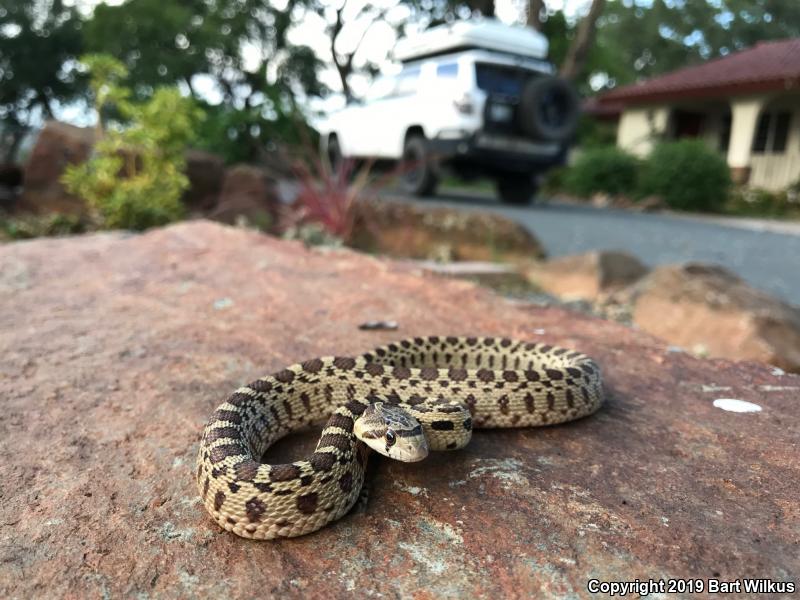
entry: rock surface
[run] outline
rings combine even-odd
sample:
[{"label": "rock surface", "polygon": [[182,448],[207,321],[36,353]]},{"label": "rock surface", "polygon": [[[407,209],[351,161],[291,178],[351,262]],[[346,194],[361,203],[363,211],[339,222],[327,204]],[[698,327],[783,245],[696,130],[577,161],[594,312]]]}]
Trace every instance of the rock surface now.
[{"label": "rock surface", "polygon": [[494,261],[527,262],[545,257],[545,251],[537,239],[524,226],[502,216],[490,213],[466,211],[442,207],[421,207],[406,203],[382,200],[359,202],[355,205],[355,224],[351,245],[362,250],[406,258],[445,261]]},{"label": "rock surface", "polygon": [[94,131],[89,128],[81,128],[56,121],[48,121],[39,134],[24,169],[24,190],[19,202],[21,210],[42,214],[53,212],[79,215],[85,213],[85,206],[82,200],[67,193],[59,180],[67,166],[85,161],[89,157],[94,141]]},{"label": "rock surface", "polygon": [[658,267],[626,294],[632,304],[632,320],[640,328],[673,344],[713,356],[743,360],[753,360],[765,362],[793,372],[800,372],[800,308],[794,307],[751,287],[733,274],[718,266],[697,264]]},{"label": "rock surface", "polygon": [[224,160],[219,156],[209,152],[194,149],[186,152],[186,174],[190,183],[190,187],[185,193],[182,199],[187,208],[192,211],[206,211],[211,209],[218,203],[223,181],[225,174],[225,167]]},{"label": "rock surface", "polygon": [[[116,233],[0,245],[0,454],[1,504],[0,595],[5,598],[238,598],[253,597],[516,598],[586,596],[587,579],[631,580],[637,577],[796,578],[800,570],[800,468],[797,460],[800,431],[800,378],[759,364],[703,360],[672,351],[644,333],[558,309],[538,309],[504,300],[469,283],[417,275],[408,267],[348,251],[326,252],[207,222],[191,222],[135,236]],[[357,353],[395,338],[436,333],[506,335],[579,348],[595,357],[605,372],[609,402],[597,415],[568,425],[540,429],[477,431],[469,448],[410,465],[378,460],[368,507],[308,537],[274,542],[250,542],[218,529],[200,507],[192,473],[201,429],[215,407],[240,384],[309,356]],[[733,398],[760,404],[762,412],[743,414],[715,408],[714,399]],[[399,332],[358,331],[359,322],[389,319],[399,321]],[[301,456],[291,442],[275,455]]]},{"label": "rock surface", "polygon": [[212,218],[231,224],[240,219],[245,219],[249,222],[262,227],[267,227],[277,219],[279,207],[279,201],[274,184],[265,171],[255,166],[240,164],[226,169],[217,207],[209,213]]},{"label": "rock surface", "polygon": [[528,278],[545,291],[566,300],[597,300],[635,282],[647,273],[647,268],[634,257],[624,252],[608,251],[597,251],[584,254],[556,258],[533,265],[527,270]]}]

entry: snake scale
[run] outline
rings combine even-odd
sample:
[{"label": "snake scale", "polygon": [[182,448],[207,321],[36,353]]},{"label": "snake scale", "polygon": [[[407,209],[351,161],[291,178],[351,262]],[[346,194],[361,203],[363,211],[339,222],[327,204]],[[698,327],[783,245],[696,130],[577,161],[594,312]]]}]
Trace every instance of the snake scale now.
[{"label": "snake scale", "polygon": [[[459,449],[469,441],[473,428],[527,427],[561,423],[589,415],[601,407],[603,396],[601,371],[593,360],[582,353],[558,347],[499,338],[428,337],[393,342],[356,357],[323,357],[296,364],[238,389],[214,412],[203,433],[197,460],[197,484],[204,506],[220,526],[245,538],[269,539],[307,534],[346,514],[358,499],[370,448],[400,460],[419,460],[429,450]],[[312,456],[286,464],[261,463],[264,451],[282,436],[328,419]]]}]

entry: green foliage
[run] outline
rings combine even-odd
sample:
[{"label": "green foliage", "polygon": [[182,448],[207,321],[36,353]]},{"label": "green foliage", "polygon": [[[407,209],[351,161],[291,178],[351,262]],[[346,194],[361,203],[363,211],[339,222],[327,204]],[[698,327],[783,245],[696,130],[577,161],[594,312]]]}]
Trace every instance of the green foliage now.
[{"label": "green foliage", "polygon": [[29,239],[44,236],[56,236],[83,233],[86,229],[86,224],[79,216],[56,213],[47,215],[29,215],[5,218],[0,217],[0,237],[17,240],[22,239]]},{"label": "green foliage", "polygon": [[[796,198],[791,187],[786,191],[771,192],[767,190],[740,187],[733,190],[724,206],[724,212],[735,215],[780,218],[800,218],[800,203]],[[795,201],[790,200],[795,196]]]},{"label": "green foliage", "polygon": [[299,109],[284,107],[279,111],[266,115],[261,107],[246,108],[239,110],[223,104],[215,106],[202,104],[206,117],[197,130],[196,147],[222,156],[228,164],[252,162],[272,151],[281,144],[297,147],[310,142],[314,147],[318,147],[318,133],[309,127]]},{"label": "green foliage", "polygon": [[786,0],[609,0],[597,23],[596,42],[590,57],[588,73],[604,73],[609,78],[609,86],[626,84],[720,56],[751,46],[760,41],[800,37],[800,3]]},{"label": "green foliage", "polygon": [[189,142],[193,139],[196,126],[203,116],[192,100],[181,96],[177,88],[158,88],[149,100],[139,103],[128,102],[129,90],[119,85],[126,73],[124,66],[109,56],[86,56],[84,62],[90,69],[92,79],[91,86],[95,93],[98,115],[102,115],[112,102],[127,125],[113,124],[105,128],[99,126],[101,136],[95,147],[94,155],[85,163],[68,167],[62,179],[68,191],[84,199],[106,227],[140,230],[174,221],[183,215],[181,196],[190,184],[183,171],[185,166],[184,153]]},{"label": "green foliage", "polygon": [[714,211],[723,207],[731,186],[731,181],[729,169],[723,157],[699,140],[681,140],[672,142],[663,142],[656,146],[645,163],[640,183],[641,190],[645,195],[654,194],[663,198],[667,205],[674,209],[685,210]]},{"label": "green foliage", "polygon": [[75,7],[61,0],[52,0],[48,3],[17,0],[0,0],[0,128],[4,134],[0,148],[0,162],[11,160],[25,133],[43,118],[52,118],[56,105],[74,100],[82,96],[84,89],[83,82],[71,66],[71,62],[82,52],[81,20]]},{"label": "green foliage", "polygon": [[228,161],[256,161],[265,145],[296,142],[293,137],[298,121],[305,127],[305,119],[297,108],[295,97],[321,96],[328,91],[318,78],[323,64],[310,47],[291,43],[287,34],[297,16],[313,4],[312,0],[291,0],[282,6],[260,0],[171,1],[155,0],[130,0],[117,6],[99,5],[86,28],[87,48],[114,56],[128,66],[134,96],[140,99],[148,98],[158,86],[178,84],[200,102],[211,87],[211,95],[221,98],[209,110],[209,119],[197,135],[200,146],[223,154]]},{"label": "green foliage", "polygon": [[564,178],[564,182],[568,191],[581,196],[588,196],[600,192],[610,194],[631,194],[636,188],[637,175],[639,168],[639,161],[633,156],[614,146],[605,146],[585,150],[580,155],[573,166],[569,169]]}]

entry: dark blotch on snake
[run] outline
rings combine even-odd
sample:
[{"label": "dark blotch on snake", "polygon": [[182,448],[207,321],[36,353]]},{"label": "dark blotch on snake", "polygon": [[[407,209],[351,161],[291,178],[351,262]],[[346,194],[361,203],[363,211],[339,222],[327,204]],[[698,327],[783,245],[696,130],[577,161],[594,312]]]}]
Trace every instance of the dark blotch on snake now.
[{"label": "dark blotch on snake", "polygon": [[550,379],[555,381],[556,380],[563,380],[563,373],[560,371],[555,369],[545,368],[545,372]]},{"label": "dark blotch on snake", "polygon": [[348,471],[341,476],[339,480],[339,485],[341,490],[346,493],[352,491],[352,484],[353,480],[352,473]]},{"label": "dark blotch on snake", "polygon": [[438,379],[438,369],[431,367],[425,367],[420,370],[420,379],[427,381],[432,381]]},{"label": "dark blotch on snake", "polygon": [[254,480],[258,472],[259,464],[252,459],[247,459],[234,466],[234,469],[237,479],[244,481],[250,481]]},{"label": "dark blotch on snake", "polygon": [[315,471],[327,471],[331,469],[337,458],[333,454],[326,452],[315,452],[309,461]]},{"label": "dark blotch on snake", "polygon": [[333,363],[334,367],[344,370],[351,370],[355,367],[356,361],[351,357],[335,357]]},{"label": "dark blotch on snake", "polygon": [[441,431],[454,430],[454,425],[452,421],[434,421],[430,424],[433,430]]},{"label": "dark blotch on snake", "polygon": [[227,458],[233,456],[238,456],[244,453],[241,445],[237,444],[228,444],[215,447],[210,452],[210,461],[215,464],[221,462]]},{"label": "dark blotch on snake", "polygon": [[249,384],[248,386],[255,391],[261,393],[269,392],[271,390],[272,386],[270,382],[265,380],[259,379]]},{"label": "dark blotch on snake", "polygon": [[219,409],[212,415],[212,422],[217,421],[230,422],[236,424],[241,424],[242,420],[241,414],[237,411],[228,410],[224,409]]},{"label": "dark blotch on snake", "polygon": [[477,377],[482,381],[487,383],[494,380],[494,374],[491,370],[487,369],[480,369],[477,373]]},{"label": "dark blotch on snake", "polygon": [[259,522],[266,509],[265,504],[257,497],[253,497],[245,503],[245,509],[248,520],[252,523]]},{"label": "dark blotch on snake", "polygon": [[569,375],[575,378],[581,377],[583,375],[582,374],[580,370],[573,367],[568,367],[565,369]]},{"label": "dark blotch on snake", "polygon": [[219,427],[209,430],[206,435],[206,441],[209,443],[222,439],[238,439],[240,435],[239,430],[235,427],[225,426],[227,427]]},{"label": "dark blotch on snake", "polygon": [[301,470],[297,465],[291,464],[280,464],[278,465],[273,465],[270,470],[270,481],[275,482],[288,481],[300,478]]},{"label": "dark blotch on snake", "polygon": [[536,382],[540,380],[540,376],[538,372],[533,370],[526,370],[525,372],[525,376],[528,381]]},{"label": "dark blotch on snake", "polygon": [[315,358],[302,363],[302,367],[304,371],[311,373],[318,373],[322,369],[323,365],[323,361],[319,358]]},{"label": "dark blotch on snake", "polygon": [[366,409],[366,405],[357,401],[353,400],[345,404],[345,406],[352,414],[360,416]]},{"label": "dark blotch on snake", "polygon": [[317,445],[321,448],[331,446],[336,448],[341,451],[346,451],[350,449],[350,441],[347,436],[340,434],[324,434]]},{"label": "dark blotch on snake", "polygon": [[225,494],[221,491],[217,491],[214,498],[214,508],[215,512],[220,510],[225,500]]},{"label": "dark blotch on snake", "polygon": [[284,369],[276,374],[274,376],[276,380],[282,383],[291,383],[294,379],[295,375],[294,372],[288,369]]},{"label": "dark blotch on snake", "polygon": [[402,366],[397,366],[392,370],[392,374],[399,379],[406,379],[411,376],[411,372],[409,368]]},{"label": "dark blotch on snake", "polygon": [[318,495],[315,491],[308,494],[302,495],[297,498],[296,504],[299,511],[305,514],[310,514],[316,511],[318,500]]},{"label": "dark blotch on snake", "polygon": [[352,431],[354,424],[353,419],[347,416],[338,414],[334,414],[328,421],[326,427],[338,427],[346,431]]},{"label": "dark blotch on snake", "polygon": [[235,392],[228,398],[227,402],[237,407],[240,407],[249,403],[253,400],[251,395],[239,392]]},{"label": "dark blotch on snake", "polygon": [[365,367],[366,372],[372,376],[380,376],[384,373],[384,368],[382,365],[375,363],[368,363]]},{"label": "dark blotch on snake", "polygon": [[456,368],[450,368],[448,371],[448,376],[451,380],[456,381],[462,381],[467,378],[468,374],[466,369]]}]

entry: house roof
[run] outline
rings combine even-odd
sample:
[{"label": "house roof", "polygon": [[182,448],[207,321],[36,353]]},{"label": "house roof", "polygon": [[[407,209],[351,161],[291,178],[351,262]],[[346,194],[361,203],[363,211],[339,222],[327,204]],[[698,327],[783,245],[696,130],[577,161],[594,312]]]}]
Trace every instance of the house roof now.
[{"label": "house roof", "polygon": [[684,68],[647,80],[615,89],[599,97],[599,103],[626,104],[692,97],[710,97],[789,89],[800,89],[800,38],[762,42],[753,47],[694,66]]}]

